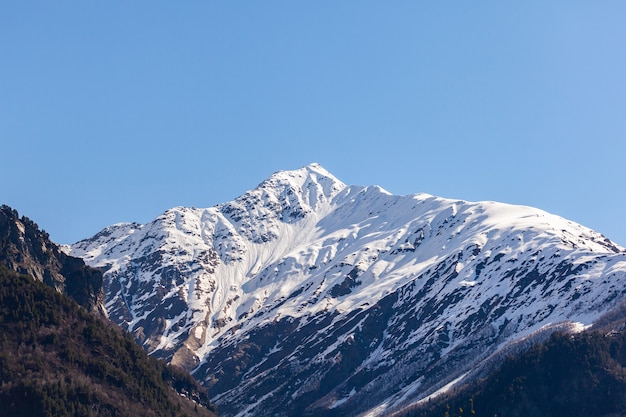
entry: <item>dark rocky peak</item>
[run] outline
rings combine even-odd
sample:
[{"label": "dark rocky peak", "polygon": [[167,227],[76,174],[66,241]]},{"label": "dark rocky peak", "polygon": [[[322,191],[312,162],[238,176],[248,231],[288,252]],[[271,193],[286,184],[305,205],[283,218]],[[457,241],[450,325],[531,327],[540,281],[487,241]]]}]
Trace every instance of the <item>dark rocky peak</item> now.
[{"label": "dark rocky peak", "polygon": [[90,311],[98,311],[104,314],[103,301],[102,274],[99,270],[86,266],[82,259],[69,256],[59,249],[58,245],[50,241],[48,233],[38,227],[36,223],[24,216],[20,218],[18,212],[3,204],[0,208],[0,262],[11,270],[28,275],[65,294],[73,298],[76,302]]}]

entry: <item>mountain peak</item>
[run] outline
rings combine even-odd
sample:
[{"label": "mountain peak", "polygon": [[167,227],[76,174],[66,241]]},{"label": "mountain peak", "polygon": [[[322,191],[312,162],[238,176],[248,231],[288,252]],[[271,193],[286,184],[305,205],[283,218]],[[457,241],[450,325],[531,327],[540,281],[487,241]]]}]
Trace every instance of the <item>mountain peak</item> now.
[{"label": "mountain peak", "polygon": [[304,187],[309,186],[313,183],[321,185],[326,196],[329,197],[336,192],[346,187],[346,185],[318,163],[312,163],[299,169],[286,171],[282,170],[271,175],[267,180],[260,184],[260,187],[267,186],[277,186],[281,188],[287,185],[293,188],[304,190]]},{"label": "mountain peak", "polygon": [[247,192],[233,201],[218,206],[219,210],[235,224],[242,234],[252,241],[258,243],[273,240],[280,234],[280,223],[293,224],[307,217],[314,212],[323,215],[333,199],[338,194],[347,186],[318,164],[311,164],[296,170],[286,171],[279,171],[273,174],[254,189]]}]

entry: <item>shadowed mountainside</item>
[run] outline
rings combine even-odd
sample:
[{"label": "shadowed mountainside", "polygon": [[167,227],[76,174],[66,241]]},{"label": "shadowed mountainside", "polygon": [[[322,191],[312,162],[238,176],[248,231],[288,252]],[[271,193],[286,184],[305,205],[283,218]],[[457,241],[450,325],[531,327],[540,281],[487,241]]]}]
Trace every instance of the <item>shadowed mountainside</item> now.
[{"label": "shadowed mountainside", "polygon": [[33,221],[23,215],[20,219],[17,211],[3,204],[0,208],[0,264],[5,265],[8,269],[31,276],[62,293],[66,294],[89,311],[97,311],[104,315],[103,305],[104,295],[102,288],[102,273],[98,270],[86,266],[81,259],[69,256],[60,250],[56,244],[50,241],[47,233],[39,228]]},{"label": "shadowed mountainside", "polygon": [[0,266],[0,399],[0,416],[139,416],[215,416],[206,391],[184,371],[149,357],[128,335],[102,318],[86,311],[68,298],[26,275],[21,275]]}]

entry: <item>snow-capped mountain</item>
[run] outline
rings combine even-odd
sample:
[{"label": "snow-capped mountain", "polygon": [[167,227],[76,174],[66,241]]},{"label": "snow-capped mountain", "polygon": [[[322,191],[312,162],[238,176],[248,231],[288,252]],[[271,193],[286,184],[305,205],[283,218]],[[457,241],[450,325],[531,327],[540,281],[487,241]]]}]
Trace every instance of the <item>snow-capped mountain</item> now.
[{"label": "snow-capped mountain", "polygon": [[179,207],[169,210],[147,225],[132,223],[114,225],[68,248],[71,254],[105,270],[106,306],[111,319],[134,334],[149,352],[186,367],[209,388],[222,416],[335,415],[382,415],[398,406],[422,399],[453,380],[459,381],[515,343],[554,328],[587,326],[609,310],[620,305],[626,297],[626,251],[596,232],[538,209],[491,202],[472,203],[420,194],[405,196],[392,195],[378,187],[347,186],[316,163],[298,170],[279,172],[234,201],[204,209]]}]

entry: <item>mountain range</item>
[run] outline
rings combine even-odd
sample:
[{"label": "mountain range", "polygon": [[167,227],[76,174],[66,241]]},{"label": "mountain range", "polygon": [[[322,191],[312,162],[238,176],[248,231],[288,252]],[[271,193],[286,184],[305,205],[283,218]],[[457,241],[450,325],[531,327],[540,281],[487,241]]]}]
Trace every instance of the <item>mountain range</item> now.
[{"label": "mountain range", "polygon": [[403,196],[392,195],[378,186],[346,186],[317,163],[296,170],[278,172],[233,201],[208,208],[176,207],[147,224],[119,223],[63,249],[103,272],[104,306],[110,319],[129,332],[153,355],[187,369],[208,388],[222,416],[383,416],[481,377],[512,352],[520,351],[557,330],[578,332],[622,306],[626,296],[626,251],[599,233],[539,209],[492,202],[469,202],[419,194]]}]

